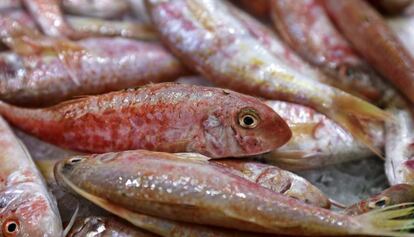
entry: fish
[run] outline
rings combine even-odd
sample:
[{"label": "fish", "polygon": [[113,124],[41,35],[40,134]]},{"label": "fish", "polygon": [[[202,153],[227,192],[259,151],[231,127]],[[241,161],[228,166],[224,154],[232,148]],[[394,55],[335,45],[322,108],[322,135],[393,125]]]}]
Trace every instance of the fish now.
[{"label": "fish", "polygon": [[64,11],[72,14],[92,17],[101,18],[118,18],[128,12],[130,7],[128,0],[119,0],[115,1],[109,0],[94,0],[90,1],[80,0],[62,0],[61,5]]},{"label": "fish", "polygon": [[390,86],[386,84],[366,62],[358,56],[353,48],[341,34],[337,30],[320,2],[316,0],[297,1],[277,0],[272,0],[271,9],[273,24],[284,40],[299,54],[311,64],[319,68],[330,77],[334,79],[341,89],[374,103],[387,102],[390,96],[397,92],[389,92]]},{"label": "fish", "polygon": [[377,209],[385,208],[389,206],[414,201],[414,186],[409,184],[398,184],[390,187],[378,194],[363,200],[346,208],[343,213],[347,215],[358,215]]},{"label": "fish", "polygon": [[414,58],[402,44],[383,18],[374,8],[364,1],[360,0],[339,1],[327,0],[323,1],[325,8],[331,17],[343,34],[352,44],[355,50],[364,57],[369,64],[373,67],[385,78],[404,94],[407,99],[412,103],[414,102]]},{"label": "fish", "polygon": [[414,30],[412,26],[414,25],[414,15],[410,16],[387,18],[387,23],[389,26],[397,36],[398,38],[409,52],[413,58],[414,56],[414,46],[413,42],[414,38]]},{"label": "fish", "polygon": [[95,18],[85,17],[71,16],[67,16],[66,18],[69,24],[78,32],[82,32],[89,35],[102,36],[118,36],[127,38],[131,38],[141,40],[149,40],[154,41],[158,40],[158,38],[155,31],[151,25],[146,23],[127,21],[105,20]]},{"label": "fish", "polygon": [[[292,131],[292,138],[283,146],[268,153],[261,155],[260,160],[277,166],[284,169],[296,171],[301,170],[315,169],[329,165],[371,157],[375,154],[335,122],[324,115],[311,108],[301,105],[282,101],[270,100],[265,102],[287,122]],[[377,123],[365,121],[365,132],[373,142],[377,150],[383,150],[385,143],[384,127],[383,123]]]},{"label": "fish", "polygon": [[[169,0],[164,1],[158,0],[151,0],[146,2],[150,16],[162,40],[187,66],[219,86],[241,92],[269,99],[283,100],[303,104],[313,108],[320,112],[325,114],[346,129],[357,139],[372,149],[375,150],[372,144],[362,131],[358,118],[364,118],[381,121],[389,119],[387,113],[367,102],[328,85],[310,80],[304,75],[298,72],[282,60],[276,57],[260,43],[238,19],[232,15],[227,3],[210,0],[199,1]],[[374,152],[380,154],[379,150]]]},{"label": "fish", "polygon": [[369,2],[376,7],[381,11],[387,14],[396,15],[402,13],[406,9],[412,4],[414,3],[412,0],[370,0]]},{"label": "fish", "polygon": [[86,152],[98,153],[134,149],[143,149],[174,152],[198,152],[213,158],[246,156],[268,152],[286,143],[291,138],[291,132],[287,125],[272,109],[256,98],[220,88],[203,87],[172,83],[159,83],[145,86],[135,89],[130,89],[94,96],[86,97],[64,102],[51,107],[38,109],[26,109],[13,106],[0,102],[0,113],[13,124],[17,127],[46,141],[65,148]]},{"label": "fish", "polygon": [[[157,42],[146,42],[120,38],[89,38],[75,42],[66,40],[56,40],[50,37],[42,38],[39,33],[20,25],[12,19],[0,17],[0,26],[8,27],[12,25],[19,30],[11,29],[2,38],[16,54],[11,56],[9,52],[1,56],[1,61],[9,70],[0,72],[0,98],[10,103],[29,107],[48,106],[77,96],[103,93],[116,90],[139,86],[152,82],[172,81],[188,73],[184,65]],[[4,58],[15,58],[11,61]]]},{"label": "fish", "polygon": [[4,119],[0,117],[0,216],[0,236],[5,237],[17,236],[44,237],[54,237],[62,235],[62,224],[54,197],[49,194],[45,183],[41,175],[37,169],[32,159],[24,146],[16,137]]},{"label": "fish", "polygon": [[263,187],[290,197],[303,201],[304,203],[329,209],[331,205],[330,200],[320,190],[305,179],[295,174],[271,165],[248,161],[224,159],[211,162],[219,164],[229,169],[234,172],[234,174],[238,175],[252,182],[259,184]]},{"label": "fish", "polygon": [[135,227],[123,221],[113,217],[107,217],[89,216],[91,217],[84,218],[77,220],[69,233],[66,237],[83,237],[87,236],[104,237],[111,237],[115,236],[120,237],[153,237],[158,236],[142,230]]},{"label": "fish", "polygon": [[39,26],[43,32],[45,34],[52,37],[67,38],[78,39],[84,37],[83,35],[73,29],[67,22],[60,7],[60,0],[22,0],[22,4],[28,11]]},{"label": "fish", "polygon": [[388,180],[391,185],[403,183],[414,184],[414,158],[414,120],[412,112],[409,105],[401,106],[396,105],[387,109],[394,117],[394,121],[385,123],[385,172]]},{"label": "fish", "polygon": [[[76,156],[59,162],[55,167],[55,176],[60,184],[99,205],[106,206],[119,207],[132,213],[139,213],[172,220],[230,228],[265,233],[299,235],[372,235],[393,236],[397,234],[402,234],[400,230],[412,228],[413,220],[407,219],[396,222],[392,218],[400,218],[412,214],[414,208],[411,203],[405,203],[405,208],[399,209],[398,205],[357,216],[347,216],[322,208],[309,205],[297,200],[272,191],[232,173],[222,167],[209,161],[203,157],[190,159],[179,154],[135,150],[131,151],[84,156]],[[118,215],[114,209],[113,214]]]}]

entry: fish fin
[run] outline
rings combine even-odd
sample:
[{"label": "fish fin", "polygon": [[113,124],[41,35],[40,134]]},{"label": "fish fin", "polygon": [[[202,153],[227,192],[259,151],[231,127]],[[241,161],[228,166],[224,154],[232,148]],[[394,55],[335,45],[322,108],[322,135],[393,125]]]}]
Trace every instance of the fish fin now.
[{"label": "fish fin", "polygon": [[355,220],[359,223],[361,223],[362,228],[361,232],[356,234],[362,234],[384,236],[414,236],[408,232],[414,230],[414,202],[405,203],[394,205],[381,209],[374,210],[355,217]]},{"label": "fish fin", "polygon": [[212,159],[208,157],[198,153],[175,153],[173,154],[182,159],[189,160],[189,159],[191,160],[204,161],[208,161]]},{"label": "fish fin", "polygon": [[308,153],[307,153],[301,150],[297,150],[281,151],[276,151],[278,150],[271,152],[272,156],[272,157],[276,157],[273,159],[282,160],[298,160],[313,157],[314,157],[321,153],[316,152]]},{"label": "fish fin", "polygon": [[338,208],[345,209],[346,207],[346,205],[338,202],[339,201],[332,200],[334,199],[329,198],[329,202],[334,206]]},{"label": "fish fin", "polygon": [[38,169],[46,180],[53,180],[54,178],[54,173],[53,175],[55,163],[56,164],[59,160],[36,160],[35,163]]},{"label": "fish fin", "polygon": [[75,210],[75,211],[72,216],[68,224],[64,230],[63,233],[62,237],[63,237],[67,236],[70,231],[72,228],[78,215],[79,209],[79,204],[78,202]]},{"label": "fish fin", "polygon": [[361,123],[361,120],[376,121],[389,121],[393,119],[391,114],[363,100],[350,95],[345,93],[341,93],[334,98],[334,104],[336,107],[336,109],[328,112],[328,116],[337,122],[360,142],[365,145],[373,152],[378,156],[383,158],[383,155],[379,148],[375,147],[375,146],[368,134],[364,131],[364,127]]}]

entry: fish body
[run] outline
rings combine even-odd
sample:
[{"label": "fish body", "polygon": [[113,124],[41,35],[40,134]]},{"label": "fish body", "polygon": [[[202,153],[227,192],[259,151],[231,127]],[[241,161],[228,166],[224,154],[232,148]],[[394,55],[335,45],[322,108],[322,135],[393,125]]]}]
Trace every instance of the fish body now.
[{"label": "fish body", "polygon": [[399,107],[395,106],[387,109],[393,116],[395,120],[385,123],[385,151],[386,155],[385,166],[385,170],[389,183],[393,185],[404,183],[413,184],[414,180],[414,172],[413,174],[414,162],[413,158],[414,156],[414,119],[409,107]]},{"label": "fish body", "polygon": [[378,194],[363,200],[346,208],[344,211],[345,214],[350,215],[359,215],[370,211],[376,209],[384,208],[393,205],[414,201],[414,186],[407,184],[397,184],[385,190]]},{"label": "fish body", "polygon": [[[372,151],[358,141],[349,133],[332,120],[311,108],[304,106],[283,101],[267,101],[266,103],[286,121],[290,127],[293,134],[291,139],[283,146],[269,153],[263,155],[263,160],[267,162],[289,170],[298,170],[313,169],[329,165],[370,157],[374,155]],[[365,128],[376,148],[381,150],[384,146],[385,141],[384,132],[384,126],[380,123],[371,123],[367,122]]]},{"label": "fish body", "polygon": [[355,49],[380,73],[402,92],[412,104],[414,101],[414,58],[405,48],[380,14],[367,3],[361,0],[338,1],[330,0],[324,0],[324,5],[328,12],[344,35],[352,44]]},{"label": "fish body", "polygon": [[190,67],[221,87],[226,87],[241,92],[271,99],[285,100],[310,106],[327,115],[349,131],[359,140],[374,149],[370,141],[358,128],[354,126],[358,124],[357,118],[363,117],[375,120],[384,120],[387,116],[384,112],[368,103],[330,86],[310,80],[304,75],[291,68],[288,63],[272,54],[244,25],[232,12],[225,2],[211,0],[201,1],[171,1],[150,0],[146,2],[155,27],[159,32],[162,39],[178,57]]},{"label": "fish body", "polygon": [[69,233],[66,237],[83,237],[87,236],[102,237],[114,237],[112,236],[121,237],[153,237],[158,236],[137,228],[116,218],[110,217],[100,217],[93,216],[77,220]]},{"label": "fish body", "polygon": [[58,0],[22,0],[23,4],[30,13],[39,26],[45,34],[49,36],[56,37],[67,38],[65,37],[74,38],[78,38],[81,36],[75,32],[67,22],[63,15],[60,5]]},{"label": "fish body", "polygon": [[11,103],[28,106],[41,106],[53,104],[80,95],[96,94],[143,85],[150,82],[156,82],[171,81],[188,72],[183,65],[162,46],[155,42],[144,42],[120,38],[90,38],[74,42],[66,40],[57,40],[52,38],[39,36],[38,32],[29,29],[11,18],[1,16],[0,23],[7,33],[2,38],[5,43],[17,53],[14,61],[9,61],[3,58],[10,56],[1,55],[4,67],[15,69],[0,72],[0,98]]},{"label": "fish body", "polygon": [[119,17],[128,12],[130,6],[127,0],[119,0],[115,1],[109,0],[94,0],[90,1],[80,0],[62,0],[61,3],[64,11],[74,14],[79,15],[102,18],[115,18]]},{"label": "fish body", "polygon": [[[381,225],[387,225],[384,215],[388,217],[387,213],[352,217],[343,215],[321,208],[305,204],[300,201],[269,190],[230,172],[226,168],[208,161],[203,157],[189,159],[187,155],[153,152],[141,150],[118,153],[111,153],[88,156],[78,156],[59,162],[55,168],[55,175],[59,183],[97,203],[115,206],[128,210],[133,213],[140,213],[177,221],[182,221],[199,224],[204,224],[250,231],[297,235],[326,235],[369,234],[392,235]],[[413,209],[409,208],[394,211],[388,214],[394,217]],[[405,226],[411,222],[400,223]],[[395,225],[395,229],[401,228]]]},{"label": "fish body", "polygon": [[0,236],[5,237],[13,236],[20,237],[54,237],[62,235],[62,226],[56,202],[48,191],[41,175],[38,171],[34,163],[22,144],[15,136],[10,128],[4,120],[0,117],[0,216]]},{"label": "fish body", "polygon": [[286,171],[275,166],[254,162],[235,160],[216,160],[215,163],[222,165],[235,173],[235,174],[247,179],[275,192],[300,200],[311,205],[327,208],[330,208],[330,201],[319,189],[303,178],[293,173]]},{"label": "fish body", "polygon": [[213,157],[245,156],[267,152],[286,143],[292,135],[286,123],[270,108],[258,99],[227,90],[171,83],[158,83],[143,87],[83,98],[67,102],[46,109],[26,109],[15,107],[1,103],[0,112],[10,121],[23,130],[51,143],[67,148],[95,153],[136,149],[143,149],[173,152],[198,152]]},{"label": "fish body", "polygon": [[95,18],[72,16],[67,16],[67,20],[69,23],[76,31],[91,35],[102,36],[118,36],[127,38],[131,38],[141,40],[157,40],[158,38],[154,29],[150,24],[138,22],[129,21],[104,20]]},{"label": "fish body", "polygon": [[398,38],[403,44],[413,57],[414,57],[414,42],[413,44],[414,36],[414,15],[412,16],[396,17],[387,19],[387,23],[397,36]]},{"label": "fish body", "polygon": [[284,40],[305,59],[310,63],[320,68],[328,75],[336,80],[336,84],[342,89],[373,102],[377,102],[382,99],[386,101],[384,91],[387,91],[387,87],[379,76],[357,55],[355,51],[342,35],[338,32],[328,16],[320,2],[316,0],[297,1],[279,0],[273,0],[271,9],[273,22],[276,28]]}]

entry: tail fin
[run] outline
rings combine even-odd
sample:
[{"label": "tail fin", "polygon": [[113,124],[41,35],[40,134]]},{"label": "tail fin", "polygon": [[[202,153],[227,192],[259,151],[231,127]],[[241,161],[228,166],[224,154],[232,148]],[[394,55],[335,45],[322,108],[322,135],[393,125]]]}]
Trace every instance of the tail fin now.
[{"label": "tail fin", "polygon": [[364,129],[364,127],[361,123],[361,120],[374,121],[388,121],[392,119],[392,115],[365,101],[356,97],[350,95],[346,93],[340,93],[335,96],[333,105],[337,107],[330,111],[329,110],[327,115],[335,121],[353,135],[355,139],[366,145],[367,147],[380,157],[384,158],[383,157],[382,152],[375,145],[371,138]]},{"label": "tail fin", "polygon": [[414,236],[410,231],[414,230],[414,203],[410,203],[406,203],[394,205],[386,208],[374,210],[370,212],[355,217],[358,222],[362,224],[363,228],[362,233],[357,234],[362,234],[384,236]]}]

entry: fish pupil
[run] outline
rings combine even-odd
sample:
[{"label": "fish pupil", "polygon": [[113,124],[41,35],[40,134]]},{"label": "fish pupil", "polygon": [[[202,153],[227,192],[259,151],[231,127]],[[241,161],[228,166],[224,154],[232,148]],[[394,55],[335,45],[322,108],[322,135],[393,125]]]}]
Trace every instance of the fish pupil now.
[{"label": "fish pupil", "polygon": [[17,229],[17,224],[15,223],[10,223],[9,225],[8,223],[7,230],[10,234],[11,233],[15,232]]},{"label": "fish pupil", "polygon": [[380,200],[376,202],[376,206],[381,207],[385,206],[386,204],[386,200]]},{"label": "fish pupil", "polygon": [[244,124],[248,125],[246,126],[252,126],[250,125],[254,124],[254,119],[250,116],[245,116],[243,119]]}]

